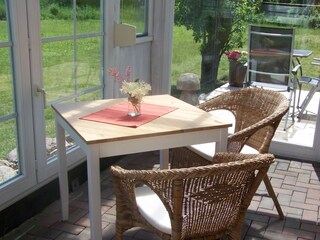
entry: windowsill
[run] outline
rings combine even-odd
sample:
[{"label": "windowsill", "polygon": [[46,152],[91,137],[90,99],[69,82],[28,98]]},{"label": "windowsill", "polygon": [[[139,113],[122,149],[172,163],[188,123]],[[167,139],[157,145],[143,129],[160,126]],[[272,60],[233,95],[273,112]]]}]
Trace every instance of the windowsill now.
[{"label": "windowsill", "polygon": [[144,37],[140,37],[136,38],[136,44],[140,44],[153,41],[153,36],[146,36]]}]

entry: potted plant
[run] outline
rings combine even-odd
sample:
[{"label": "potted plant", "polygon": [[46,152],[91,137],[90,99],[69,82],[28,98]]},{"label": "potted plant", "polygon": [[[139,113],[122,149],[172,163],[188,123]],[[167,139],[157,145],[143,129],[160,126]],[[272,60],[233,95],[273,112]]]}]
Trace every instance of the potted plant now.
[{"label": "potted plant", "polygon": [[245,64],[247,61],[247,55],[248,55],[246,51],[241,52],[237,50],[233,50],[232,52],[227,51],[226,54],[228,58],[229,62],[229,85],[235,87],[243,87],[243,83],[245,76],[246,72],[246,68]]},{"label": "potted plant", "polygon": [[141,113],[141,102],[144,96],[150,91],[151,91],[151,85],[138,78],[134,80],[130,77],[131,72],[133,67],[129,66],[128,65],[125,72],[124,77],[122,77],[118,69],[114,69],[110,68],[108,72],[110,76],[114,77],[115,81],[121,82],[121,86],[120,91],[128,95],[128,115],[133,117],[135,116],[139,116]]}]

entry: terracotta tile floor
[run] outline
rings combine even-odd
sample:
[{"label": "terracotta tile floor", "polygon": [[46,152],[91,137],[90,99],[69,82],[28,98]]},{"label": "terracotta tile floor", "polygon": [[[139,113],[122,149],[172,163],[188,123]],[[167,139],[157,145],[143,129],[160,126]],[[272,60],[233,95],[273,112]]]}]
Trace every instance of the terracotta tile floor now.
[{"label": "terracotta tile floor", "polygon": [[[265,188],[262,183],[249,208],[243,230],[243,239],[249,240],[266,239],[304,240],[305,239],[320,240],[320,164],[296,161],[277,159],[275,163],[271,166],[268,174],[270,178],[285,215],[285,220],[279,220],[278,216],[271,199],[267,196]],[[60,222],[60,202],[56,201],[45,209],[42,213],[27,221],[18,228],[6,235],[3,239],[20,239],[24,240],[33,239],[51,239],[64,240],[72,239],[79,240],[90,239],[90,232],[88,214],[88,209],[87,188],[85,183],[77,191],[70,194],[70,219],[66,222]],[[115,197],[108,169],[101,173],[101,201],[102,205],[101,207],[103,234],[103,239],[114,239],[115,227]],[[156,151],[147,153],[130,155],[121,160],[119,163],[127,168],[145,168],[150,169],[159,167],[158,162],[159,156]],[[136,228],[126,232],[124,239],[149,240],[160,239],[151,233],[142,229]]]}]

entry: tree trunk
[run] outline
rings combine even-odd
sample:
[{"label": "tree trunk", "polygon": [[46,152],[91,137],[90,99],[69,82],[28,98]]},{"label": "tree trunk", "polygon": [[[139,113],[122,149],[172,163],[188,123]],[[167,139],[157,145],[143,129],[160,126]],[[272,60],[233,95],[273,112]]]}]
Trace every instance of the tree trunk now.
[{"label": "tree trunk", "polygon": [[232,19],[228,18],[221,18],[218,20],[209,18],[206,27],[206,36],[203,42],[204,47],[202,51],[201,74],[201,85],[209,83],[215,83],[217,79],[219,63],[220,63],[220,59],[224,52],[224,47],[229,40],[229,36],[231,32],[232,28]]}]

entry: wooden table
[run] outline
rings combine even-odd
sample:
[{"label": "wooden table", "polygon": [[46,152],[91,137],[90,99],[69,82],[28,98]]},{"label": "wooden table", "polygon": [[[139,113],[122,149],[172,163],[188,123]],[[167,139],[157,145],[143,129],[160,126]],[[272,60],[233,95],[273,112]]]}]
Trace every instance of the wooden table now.
[{"label": "wooden table", "polygon": [[91,234],[91,239],[97,240],[102,238],[101,219],[100,179],[99,158],[141,152],[156,150],[161,150],[160,153],[161,160],[160,167],[165,169],[168,165],[169,155],[169,148],[184,146],[195,144],[215,141],[217,144],[218,151],[226,151],[227,147],[227,131],[230,123],[221,122],[208,113],[169,95],[157,95],[153,96],[145,96],[144,102],[153,104],[164,105],[177,108],[177,109],[137,128],[126,127],[78,119],[88,114],[93,113],[115,104],[125,101],[127,99],[113,99],[52,105],[55,113],[59,167],[59,177],[60,193],[62,209],[62,220],[67,220],[69,209],[67,167],[65,140],[65,129],[75,141],[84,151],[87,157],[88,188],[89,204],[89,211]]}]

